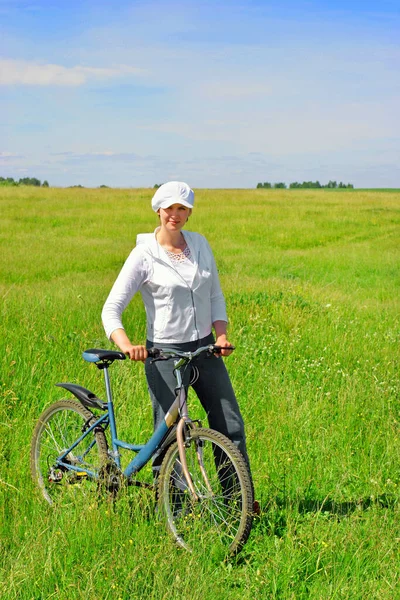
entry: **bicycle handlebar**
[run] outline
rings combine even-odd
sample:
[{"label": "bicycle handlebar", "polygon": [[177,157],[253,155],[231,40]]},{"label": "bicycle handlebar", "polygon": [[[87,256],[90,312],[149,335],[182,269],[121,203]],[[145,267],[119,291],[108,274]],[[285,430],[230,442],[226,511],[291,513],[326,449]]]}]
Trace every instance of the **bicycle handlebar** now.
[{"label": "bicycle handlebar", "polygon": [[206,346],[201,347],[192,352],[185,352],[173,350],[160,349],[155,347],[148,349],[148,356],[155,361],[160,360],[169,360],[175,358],[185,359],[189,362],[193,359],[199,355],[204,352],[208,352],[210,354],[219,354],[223,350],[233,350],[236,348],[234,346],[230,346],[224,347],[211,344]]}]

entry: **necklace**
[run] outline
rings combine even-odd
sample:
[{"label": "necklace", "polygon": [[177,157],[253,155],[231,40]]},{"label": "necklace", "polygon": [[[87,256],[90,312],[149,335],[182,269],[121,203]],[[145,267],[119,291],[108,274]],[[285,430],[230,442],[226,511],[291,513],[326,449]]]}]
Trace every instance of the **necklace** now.
[{"label": "necklace", "polygon": [[189,246],[186,245],[186,246],[182,251],[178,253],[172,252],[164,248],[163,248],[167,255],[173,263],[174,262],[181,262],[185,260],[186,259],[190,259],[191,255]]}]

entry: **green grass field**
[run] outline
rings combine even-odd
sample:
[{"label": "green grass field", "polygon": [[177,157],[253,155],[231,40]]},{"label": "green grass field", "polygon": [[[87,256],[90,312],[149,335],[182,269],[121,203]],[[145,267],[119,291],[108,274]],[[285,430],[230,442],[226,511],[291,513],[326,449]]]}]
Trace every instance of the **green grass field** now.
[{"label": "green grass field", "polygon": [[[207,600],[268,598],[285,599],[388,599],[399,598],[400,494],[399,380],[400,302],[400,191],[256,190],[199,190],[188,228],[204,233],[213,247],[230,315],[230,337],[237,349],[227,362],[244,416],[257,496],[263,510],[239,559],[225,560],[213,547],[189,554],[175,548],[155,514],[152,494],[131,487],[114,506],[102,502],[65,509],[49,507],[40,497],[29,476],[30,436],[40,412],[52,402],[68,395],[53,385],[59,381],[77,382],[103,395],[102,374],[82,360],[80,352],[92,346],[109,347],[99,317],[103,302],[138,233],[152,230],[158,223],[150,208],[151,190],[1,188],[0,193],[1,276],[0,467],[0,597],[10,600],[138,599],[142,598]],[[125,362],[112,367],[111,373],[122,438],[140,441],[150,435],[152,418],[142,365]],[[135,298],[125,313],[125,325],[132,339],[142,342],[146,333],[141,297]],[[191,416],[203,416],[192,395]]]}]

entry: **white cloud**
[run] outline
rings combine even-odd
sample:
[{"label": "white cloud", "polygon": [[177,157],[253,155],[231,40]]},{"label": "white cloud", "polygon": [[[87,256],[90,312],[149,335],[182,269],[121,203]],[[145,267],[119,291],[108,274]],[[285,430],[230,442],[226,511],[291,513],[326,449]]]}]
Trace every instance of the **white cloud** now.
[{"label": "white cloud", "polygon": [[55,157],[56,161],[60,160],[69,162],[80,161],[91,161],[116,160],[123,161],[137,159],[138,155],[132,152],[116,152],[108,150],[102,151],[77,152],[69,151],[52,153],[50,156]]},{"label": "white cloud", "polygon": [[19,154],[5,151],[0,151],[0,161],[12,161],[13,159],[17,159],[23,157]]},{"label": "white cloud", "polygon": [[136,75],[140,75],[144,73],[142,69],[126,65],[120,65],[110,68],[88,67],[84,66],[64,67],[65,66],[50,63],[44,64],[29,61],[8,59],[0,59],[0,85],[18,85],[41,86],[81,86],[91,79],[105,79],[122,77]]}]

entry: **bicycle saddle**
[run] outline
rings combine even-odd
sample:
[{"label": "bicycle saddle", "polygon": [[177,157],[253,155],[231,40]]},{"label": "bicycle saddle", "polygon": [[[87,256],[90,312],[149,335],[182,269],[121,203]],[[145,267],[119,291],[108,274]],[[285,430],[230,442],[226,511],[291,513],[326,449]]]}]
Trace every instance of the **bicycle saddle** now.
[{"label": "bicycle saddle", "polygon": [[107,364],[111,364],[115,360],[125,360],[126,358],[125,354],[121,352],[101,349],[89,349],[82,353],[83,359],[88,362],[97,363]]}]

